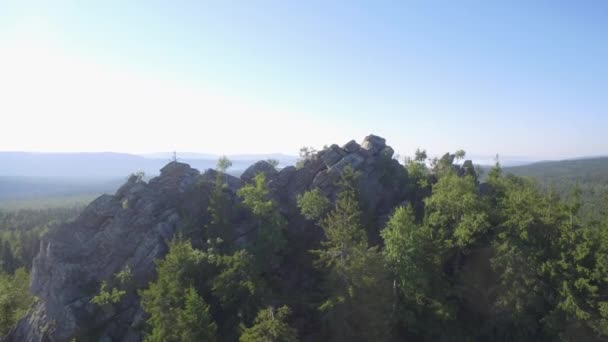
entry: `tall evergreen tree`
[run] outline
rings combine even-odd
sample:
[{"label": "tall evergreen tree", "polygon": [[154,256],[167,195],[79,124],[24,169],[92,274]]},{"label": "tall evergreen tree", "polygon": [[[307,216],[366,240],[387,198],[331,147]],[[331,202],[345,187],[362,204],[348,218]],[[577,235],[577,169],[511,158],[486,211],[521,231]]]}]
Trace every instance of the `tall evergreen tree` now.
[{"label": "tall evergreen tree", "polygon": [[193,288],[206,256],[201,252],[193,249],[189,241],[182,241],[178,238],[171,242],[169,252],[164,259],[159,261],[157,267],[158,278],[150,284],[148,289],[140,291],[142,309],[149,314],[148,323],[149,331],[145,339],[150,342],[195,341],[200,337],[208,338],[212,342],[217,328],[210,317],[206,305]]},{"label": "tall evergreen tree", "polygon": [[179,334],[179,340],[182,342],[213,342],[217,341],[217,326],[210,314],[209,307],[202,297],[198,295],[197,291],[191,286],[186,291],[184,302],[184,307],[177,312],[177,325],[175,328]]},{"label": "tall evergreen tree", "polygon": [[218,273],[214,277],[210,277],[211,292],[218,302],[220,306],[217,310],[220,314],[218,317],[219,331],[225,340],[236,340],[239,335],[239,326],[242,324],[250,324],[253,320],[266,291],[266,286],[263,282],[257,271],[254,257],[245,250],[239,250],[230,255],[218,255],[214,261],[219,269]]},{"label": "tall evergreen tree", "polygon": [[284,234],[285,222],[279,211],[275,201],[271,199],[268,188],[266,184],[266,177],[262,172],[255,176],[253,184],[248,184],[239,189],[238,194],[243,200],[244,206],[250,209],[256,222],[255,240],[251,246],[250,250],[255,257],[260,272],[265,273],[277,268],[281,260],[280,253],[286,244],[286,239]]},{"label": "tall evergreen tree", "polygon": [[360,341],[383,340],[389,332],[387,315],[390,311],[389,299],[390,289],[384,270],[384,263],[377,247],[369,247],[366,232],[361,223],[361,211],[359,206],[357,176],[351,168],[346,167],[339,183],[341,189],[333,210],[320,222],[327,238],[321,243],[322,248],[312,252],[318,256],[318,266],[327,271],[326,292],[330,297],[319,307],[326,315],[328,326],[328,338],[333,341]]},{"label": "tall evergreen tree", "polygon": [[206,239],[219,242],[218,246],[223,252],[227,249],[230,243],[234,238],[234,233],[230,224],[231,211],[230,208],[230,198],[226,191],[226,171],[232,166],[232,162],[227,157],[223,156],[218,160],[216,169],[217,171],[216,178],[209,199],[208,211],[210,215],[210,221],[206,228]]},{"label": "tall evergreen tree", "polygon": [[448,333],[457,339],[472,338],[467,331],[468,326],[455,320],[459,317],[466,317],[462,303],[466,301],[467,291],[462,291],[471,285],[465,285],[466,275],[463,268],[464,263],[471,254],[490,227],[487,211],[477,190],[475,180],[472,176],[459,177],[452,171],[447,170],[432,188],[432,195],[425,199],[425,215],[422,223],[417,224],[411,206],[397,209],[382,232],[385,244],[384,255],[394,275],[401,305],[398,311],[401,315],[402,323],[410,331],[423,336],[434,336],[440,338],[439,332]]}]

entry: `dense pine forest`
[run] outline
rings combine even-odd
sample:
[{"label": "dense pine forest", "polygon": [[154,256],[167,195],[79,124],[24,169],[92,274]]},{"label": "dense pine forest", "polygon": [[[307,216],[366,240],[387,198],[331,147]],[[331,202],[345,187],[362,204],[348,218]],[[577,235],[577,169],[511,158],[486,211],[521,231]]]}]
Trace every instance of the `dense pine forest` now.
[{"label": "dense pine forest", "polygon": [[[209,194],[206,208],[199,208],[208,219],[203,222],[193,217],[181,225],[178,233],[166,240],[169,251],[156,262],[156,277],[144,286],[139,285],[129,264],[92,288],[89,304],[112,317],[130,296],[138,299],[144,312],[138,327],[147,341],[544,341],[602,340],[608,337],[608,203],[596,203],[592,211],[582,211],[581,191],[575,187],[557,193],[529,179],[505,172],[498,163],[486,172],[483,182],[471,162],[457,163],[465,157],[464,150],[429,161],[424,151],[420,151],[397,169],[380,166],[380,181],[399,185],[403,197],[385,218],[367,210],[360,179],[362,171],[348,165],[331,181],[338,191],[329,195],[317,187],[295,194],[299,218],[310,231],[294,234],[273,193],[273,184],[264,171],[254,174],[233,195],[227,172],[231,164],[227,158],[221,158],[211,180],[198,184]],[[36,300],[27,291],[28,276],[43,233],[79,215],[80,208],[0,213],[0,251],[2,260],[0,278],[0,334],[5,334]],[[304,150],[298,169],[319,158],[314,151]],[[98,340],[94,332],[73,336],[77,340]],[[319,234],[318,243],[303,242],[301,236]],[[120,203],[124,211],[135,205],[126,199]],[[128,182],[139,184],[145,182],[135,174]],[[243,216],[249,222],[243,234]],[[254,238],[248,237],[248,231],[255,231]],[[379,163],[391,163],[389,156]],[[297,272],[296,283],[289,279]]]}]

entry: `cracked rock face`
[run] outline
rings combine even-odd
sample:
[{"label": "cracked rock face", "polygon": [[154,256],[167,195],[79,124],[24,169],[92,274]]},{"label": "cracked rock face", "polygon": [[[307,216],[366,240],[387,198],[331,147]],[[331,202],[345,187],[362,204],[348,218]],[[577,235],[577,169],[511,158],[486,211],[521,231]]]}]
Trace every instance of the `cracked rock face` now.
[{"label": "cracked rock face", "polygon": [[[30,312],[3,340],[8,341],[68,341],[75,336],[80,341],[142,341],[141,331],[145,318],[135,291],[129,293],[112,310],[105,310],[89,302],[97,292],[101,282],[110,280],[126,266],[130,267],[136,288],[145,288],[155,276],[155,260],[163,257],[168,251],[167,243],[180,228],[193,220],[198,227],[205,227],[210,188],[217,176],[217,171],[209,170],[202,174],[185,163],[171,162],[161,170],[161,175],[146,183],[133,176],[113,195],[104,195],[93,201],[75,221],[67,223],[46,235],[41,242],[39,254],[33,262],[31,290],[39,300]],[[370,134],[360,145],[353,140],[342,147],[332,145],[305,162],[303,168],[287,167],[277,171],[266,161],[258,162],[248,169],[240,179],[224,174],[232,202],[237,203],[236,191],[260,172],[265,172],[271,194],[288,222],[288,242],[292,248],[301,248],[304,252],[317,245],[323,237],[322,231],[311,222],[306,221],[299,213],[296,202],[297,195],[317,187],[330,199],[334,200],[339,189],[335,183],[348,165],[358,172],[363,209],[373,223],[370,236],[378,235],[378,229],[385,223],[380,221],[407,196],[403,182],[406,170],[391,158],[393,151],[382,138]],[[298,288],[311,282],[300,268],[308,265],[289,265],[280,271],[286,287],[297,293]],[[245,231],[251,226],[250,217],[244,214],[235,225]]]},{"label": "cracked rock face", "polygon": [[97,337],[113,340],[140,341],[139,333],[132,325],[139,311],[138,298],[133,294],[126,296],[114,312],[105,312],[89,301],[98,290],[102,280],[109,280],[126,266],[130,267],[136,287],[145,287],[155,274],[155,259],[162,257],[167,251],[166,241],[171,239],[180,224],[179,200],[195,187],[195,181],[199,173],[186,164],[173,162],[161,170],[161,176],[153,179],[147,184],[132,177],[114,196],[104,195],[93,201],[75,221],[66,224],[46,235],[41,242],[39,253],[33,263],[31,290],[39,299],[32,313],[18,324],[11,334],[12,341],[67,341],[74,337],[79,340],[88,340],[87,335],[92,331],[100,331]]}]

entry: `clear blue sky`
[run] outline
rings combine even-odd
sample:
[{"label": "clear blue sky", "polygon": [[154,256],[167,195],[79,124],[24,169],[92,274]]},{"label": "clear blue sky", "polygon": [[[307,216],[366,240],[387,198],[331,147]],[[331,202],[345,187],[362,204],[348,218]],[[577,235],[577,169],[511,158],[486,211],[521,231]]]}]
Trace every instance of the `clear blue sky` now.
[{"label": "clear blue sky", "polygon": [[470,1],[98,1],[0,1],[0,76],[0,91],[7,97],[0,101],[3,132],[0,136],[0,150],[152,152],[169,150],[223,153],[297,152],[299,146],[359,140],[369,133],[381,134],[401,154],[411,153],[420,146],[435,154],[462,148],[473,154],[490,155],[496,154],[551,158],[608,154],[608,1]]}]

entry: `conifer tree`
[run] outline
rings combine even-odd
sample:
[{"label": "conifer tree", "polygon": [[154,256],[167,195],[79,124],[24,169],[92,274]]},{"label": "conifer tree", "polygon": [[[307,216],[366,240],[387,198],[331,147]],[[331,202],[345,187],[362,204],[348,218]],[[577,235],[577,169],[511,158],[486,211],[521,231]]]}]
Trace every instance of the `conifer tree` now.
[{"label": "conifer tree", "polygon": [[141,307],[150,315],[147,321],[149,330],[145,340],[149,342],[214,341],[215,332],[217,328],[209,315],[209,311],[204,301],[197,293],[194,287],[198,272],[200,272],[205,256],[202,252],[193,249],[189,241],[182,241],[178,238],[171,242],[169,252],[164,259],[159,261],[157,267],[158,278],[150,284],[148,289],[140,291]]},{"label": "conifer tree", "polygon": [[230,198],[226,191],[226,171],[232,166],[232,162],[227,157],[223,156],[218,160],[216,169],[217,171],[216,178],[209,199],[208,211],[210,215],[210,221],[206,228],[206,236],[208,240],[219,241],[219,248],[223,251],[227,249],[230,242],[234,239],[233,232],[230,225]]},{"label": "conifer tree", "polygon": [[397,209],[382,232],[385,245],[384,253],[385,258],[393,273],[400,300],[403,324],[413,330],[425,331],[424,335],[439,338],[438,331],[446,332],[457,339],[468,339],[467,326],[454,323],[457,317],[467,315],[461,311],[465,294],[463,290],[463,261],[490,228],[489,219],[486,209],[477,191],[475,180],[473,176],[458,177],[453,170],[446,172],[433,186],[432,195],[425,199],[425,215],[422,223],[417,224],[411,205]]},{"label": "conifer tree", "polygon": [[255,240],[251,246],[250,250],[255,257],[258,268],[262,273],[267,272],[277,267],[280,262],[280,253],[286,243],[284,232],[285,221],[279,212],[276,203],[270,197],[268,188],[266,184],[266,177],[262,172],[255,176],[253,184],[249,184],[244,186],[238,191],[238,195],[243,199],[243,205],[251,210],[256,222]]},{"label": "conifer tree", "polygon": [[339,183],[341,189],[333,210],[320,222],[326,238],[321,244],[322,248],[313,252],[318,258],[318,266],[327,272],[326,291],[330,296],[319,308],[325,313],[328,325],[328,338],[333,341],[361,341],[384,340],[389,332],[387,313],[391,312],[389,302],[390,286],[387,280],[382,258],[377,247],[369,247],[366,232],[361,223],[361,211],[359,206],[357,176],[351,168],[346,167]]},{"label": "conifer tree", "polygon": [[178,331],[181,342],[213,342],[217,341],[217,326],[210,314],[208,305],[192,286],[186,290],[184,301],[184,307],[178,311],[177,324],[175,328]]},{"label": "conifer tree", "polygon": [[260,311],[255,320],[253,326],[244,329],[239,341],[242,342],[298,342],[297,331],[286,323],[286,321],[291,312],[288,306],[283,306],[275,310],[273,307],[269,307]]}]

